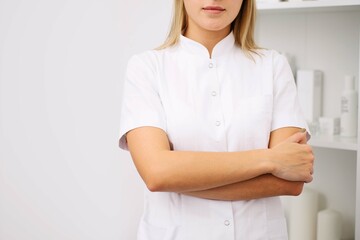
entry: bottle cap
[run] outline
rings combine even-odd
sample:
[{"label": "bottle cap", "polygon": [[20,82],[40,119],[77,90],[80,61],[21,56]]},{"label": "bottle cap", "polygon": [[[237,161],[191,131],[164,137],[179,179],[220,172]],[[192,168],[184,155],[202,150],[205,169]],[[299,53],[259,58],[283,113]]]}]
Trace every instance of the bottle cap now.
[{"label": "bottle cap", "polygon": [[350,75],[346,75],[348,76],[345,76],[345,85],[344,89],[347,90],[354,90],[355,88],[355,83],[354,79],[355,77]]}]

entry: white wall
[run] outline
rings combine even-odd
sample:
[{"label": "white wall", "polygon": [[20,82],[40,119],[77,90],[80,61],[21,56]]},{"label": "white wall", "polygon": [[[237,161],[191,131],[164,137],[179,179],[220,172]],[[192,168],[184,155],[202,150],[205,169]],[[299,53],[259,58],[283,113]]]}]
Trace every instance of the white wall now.
[{"label": "white wall", "polygon": [[130,1],[108,0],[0,0],[0,239],[9,240],[43,240],[135,239],[138,218],[142,211],[142,183],[127,152],[123,152],[117,146],[123,78],[126,62],[130,55],[159,45],[163,40],[167,31],[171,12],[171,1],[153,0],[134,0]]}]

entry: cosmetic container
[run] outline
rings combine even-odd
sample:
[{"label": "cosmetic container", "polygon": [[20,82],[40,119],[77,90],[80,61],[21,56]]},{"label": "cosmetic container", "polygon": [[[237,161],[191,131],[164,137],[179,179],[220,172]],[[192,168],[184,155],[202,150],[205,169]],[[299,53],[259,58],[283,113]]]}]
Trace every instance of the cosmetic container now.
[{"label": "cosmetic container", "polygon": [[344,89],[341,95],[341,123],[340,132],[341,136],[346,137],[357,137],[358,105],[358,94],[355,90],[355,80],[354,76],[345,76],[344,81]]},{"label": "cosmetic container", "polygon": [[342,230],[342,222],[340,213],[334,210],[330,209],[326,209],[319,212],[318,211],[317,230],[317,240],[341,240]]},{"label": "cosmetic container", "polygon": [[308,123],[313,122],[318,120],[321,115],[322,109],[322,72],[318,70],[298,70],[297,73],[297,82],[296,80],[297,88],[298,98],[305,118]]},{"label": "cosmetic container", "polygon": [[320,117],[319,120],[319,127],[320,135],[324,135],[329,136],[336,135],[340,134],[340,118],[322,117]]}]

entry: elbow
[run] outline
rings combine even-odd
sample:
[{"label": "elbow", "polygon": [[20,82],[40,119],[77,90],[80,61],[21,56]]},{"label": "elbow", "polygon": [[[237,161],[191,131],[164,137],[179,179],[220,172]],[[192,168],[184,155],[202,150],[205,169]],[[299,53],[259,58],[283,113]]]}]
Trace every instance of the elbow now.
[{"label": "elbow", "polygon": [[[147,188],[151,192],[172,192],[176,191],[177,185],[176,187],[177,180],[176,173],[176,169],[172,165],[167,163],[168,161],[149,160],[146,162],[151,162],[153,163],[143,167],[139,172]],[[160,159],[163,158],[159,156],[155,159]]]},{"label": "elbow", "polygon": [[303,191],[304,183],[302,182],[294,182],[289,190],[289,195],[295,196],[299,196],[302,192]]},{"label": "elbow", "polygon": [[163,190],[162,185],[160,181],[155,179],[150,179],[146,181],[145,182],[146,186],[149,191],[152,192],[162,192]]},{"label": "elbow", "polygon": [[147,177],[144,178],[144,181],[148,190],[152,192],[162,192],[166,191],[165,186],[166,188],[165,183],[168,182],[165,178],[165,174],[162,173],[158,171],[152,171],[148,173]]}]

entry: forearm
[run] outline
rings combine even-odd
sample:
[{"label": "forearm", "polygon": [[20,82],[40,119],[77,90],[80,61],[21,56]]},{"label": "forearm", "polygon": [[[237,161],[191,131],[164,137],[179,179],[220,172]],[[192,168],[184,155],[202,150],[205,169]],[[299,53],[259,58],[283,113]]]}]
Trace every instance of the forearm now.
[{"label": "forearm", "polygon": [[162,151],[151,161],[153,165],[148,167],[153,169],[149,172],[151,179],[147,179],[149,189],[156,191],[169,191],[173,192],[186,191],[184,192],[206,190],[248,180],[267,173],[271,172],[271,167],[265,159],[269,157],[270,151],[265,150],[258,150],[239,152],[194,152],[172,151]]},{"label": "forearm", "polygon": [[276,177],[270,174],[266,174],[249,180],[215,188],[200,191],[188,192],[182,192],[182,194],[188,195],[196,197],[217,200],[249,200],[275,196],[288,195],[296,196],[300,194],[302,190],[304,183],[302,182],[287,181]]},{"label": "forearm", "polygon": [[[171,151],[169,140],[166,134],[163,130],[152,127],[145,127],[132,130],[127,134],[128,146],[133,160],[139,173],[150,191],[177,192],[193,192],[211,189],[249,180],[265,174],[270,173],[277,177],[292,181],[298,181],[309,182],[312,178],[312,158],[311,149],[305,145],[298,144],[298,140],[304,138],[305,134],[301,133],[295,134],[284,142],[273,148],[238,152],[202,152],[180,151]],[[275,143],[269,145],[271,148]]]}]

